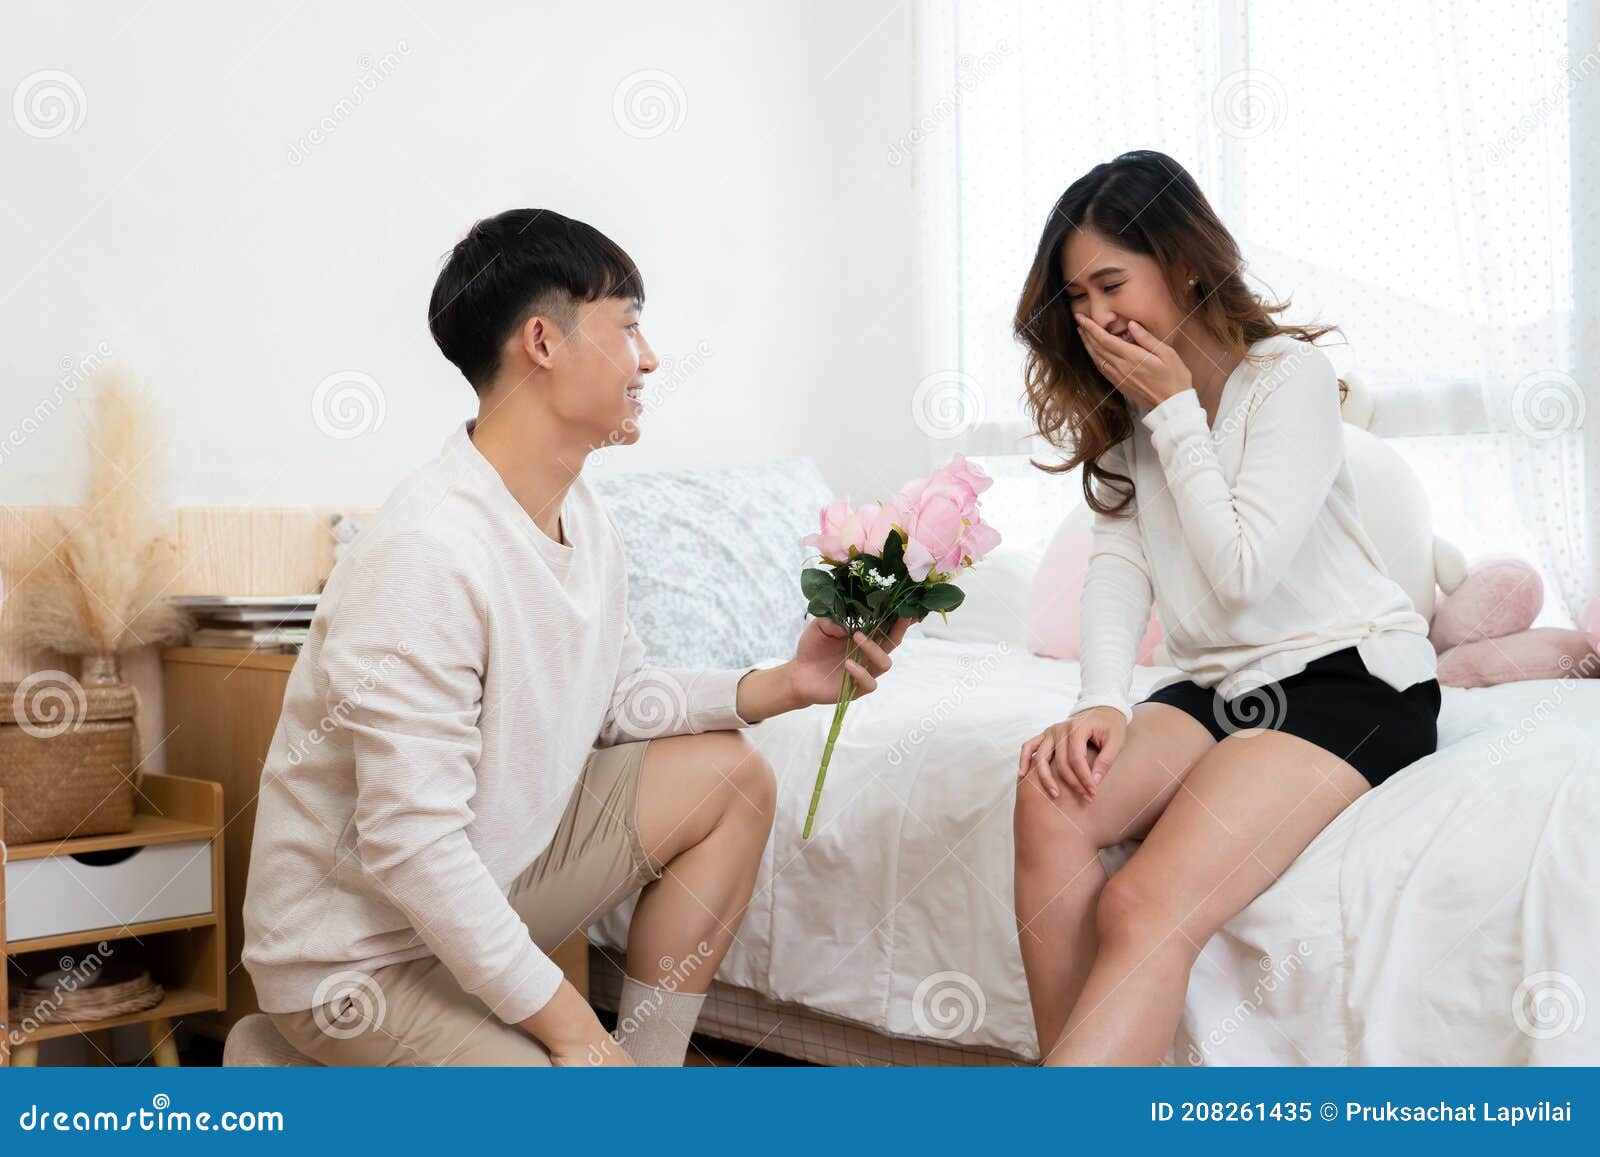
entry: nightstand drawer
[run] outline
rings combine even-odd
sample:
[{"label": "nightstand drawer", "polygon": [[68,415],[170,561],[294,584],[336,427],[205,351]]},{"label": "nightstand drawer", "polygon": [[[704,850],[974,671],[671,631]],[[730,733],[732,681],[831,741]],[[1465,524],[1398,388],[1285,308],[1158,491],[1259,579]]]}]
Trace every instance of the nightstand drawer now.
[{"label": "nightstand drawer", "polygon": [[212,848],[209,839],[11,862],[5,872],[6,906],[6,939],[11,942],[101,928],[114,928],[177,917],[209,913],[212,909]]}]

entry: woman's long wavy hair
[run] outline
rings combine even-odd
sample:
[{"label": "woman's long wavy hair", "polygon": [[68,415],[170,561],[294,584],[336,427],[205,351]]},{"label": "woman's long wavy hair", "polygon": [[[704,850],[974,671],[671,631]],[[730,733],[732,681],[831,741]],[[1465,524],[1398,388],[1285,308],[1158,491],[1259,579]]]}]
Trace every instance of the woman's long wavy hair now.
[{"label": "woman's long wavy hair", "polygon": [[[1013,332],[1026,349],[1025,388],[1027,409],[1040,435],[1070,456],[1058,464],[1032,463],[1048,473],[1064,473],[1081,465],[1085,500],[1098,514],[1121,512],[1133,498],[1133,479],[1101,468],[1100,457],[1133,433],[1133,418],[1126,399],[1099,372],[1083,344],[1067,297],[1063,258],[1067,237],[1076,229],[1093,228],[1126,249],[1156,259],[1176,303],[1190,300],[1190,286],[1181,283],[1183,269],[1194,271],[1197,302],[1189,316],[1229,349],[1244,351],[1255,341],[1285,333],[1312,343],[1338,327],[1283,325],[1273,318],[1291,303],[1265,303],[1245,284],[1240,249],[1188,172],[1175,160],[1159,152],[1140,149],[1096,166],[1069,186],[1051,211],[1016,310]],[[1092,483],[1097,479],[1119,497],[1115,502],[1102,499]]]}]

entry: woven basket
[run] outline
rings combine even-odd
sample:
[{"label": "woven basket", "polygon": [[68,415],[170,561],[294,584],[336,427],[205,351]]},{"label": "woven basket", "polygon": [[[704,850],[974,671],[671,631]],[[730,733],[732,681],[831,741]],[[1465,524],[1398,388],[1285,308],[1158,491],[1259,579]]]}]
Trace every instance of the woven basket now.
[{"label": "woven basket", "polygon": [[146,969],[119,969],[115,977],[89,975],[77,983],[58,983],[45,988],[25,984],[15,990],[12,1006],[9,1012],[12,1024],[85,1022],[129,1015],[155,1007],[164,999],[165,992],[162,986],[152,980]]},{"label": "woven basket", "polygon": [[62,673],[38,673],[18,683],[0,683],[0,784],[5,804],[4,840],[13,845],[61,838],[122,832],[132,828],[134,809],[134,774],[140,758],[137,724],[139,697],[136,689],[125,683],[83,686]]}]

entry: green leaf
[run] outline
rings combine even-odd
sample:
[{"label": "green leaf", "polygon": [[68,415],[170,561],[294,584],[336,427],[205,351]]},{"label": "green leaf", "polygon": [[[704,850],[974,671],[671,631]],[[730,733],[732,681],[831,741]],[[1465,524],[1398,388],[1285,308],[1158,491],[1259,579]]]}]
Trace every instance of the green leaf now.
[{"label": "green leaf", "polygon": [[960,588],[948,583],[937,583],[923,589],[921,603],[925,610],[943,614],[959,607],[964,599],[964,593]]},{"label": "green leaf", "polygon": [[905,573],[904,558],[905,541],[899,529],[892,529],[887,535],[882,553],[883,573],[890,577],[903,577]]},{"label": "green leaf", "polygon": [[809,599],[814,600],[826,593],[831,593],[834,588],[834,577],[831,572],[817,568],[807,568],[802,571],[801,580],[801,591]]},{"label": "green leaf", "polygon": [[814,617],[821,618],[834,618],[835,602],[830,599],[813,599],[808,604],[807,613]]}]

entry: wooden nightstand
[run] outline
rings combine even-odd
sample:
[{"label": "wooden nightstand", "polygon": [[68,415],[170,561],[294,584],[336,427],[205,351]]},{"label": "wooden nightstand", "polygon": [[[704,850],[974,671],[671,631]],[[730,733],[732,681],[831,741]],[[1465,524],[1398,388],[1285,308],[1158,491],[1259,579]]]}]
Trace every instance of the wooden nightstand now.
[{"label": "wooden nightstand", "polygon": [[[144,1023],[156,1065],[177,1066],[178,1056],[173,1037],[173,1018],[225,1008],[224,944],[223,817],[222,788],[217,784],[175,776],[141,775],[137,782],[135,823],[129,832],[10,846],[0,864],[0,1018],[9,1019],[9,992],[14,980],[10,958],[26,952],[51,951],[72,958],[71,950],[106,943],[110,953],[126,949],[166,991],[161,1003],[142,1012],[94,1021],[7,1025],[0,1035],[0,1065],[36,1065],[38,1042],[75,1033],[100,1034],[123,1025]],[[109,1056],[108,1037],[96,1037],[96,1053]],[[4,839],[3,802],[0,798],[0,840]]]}]

